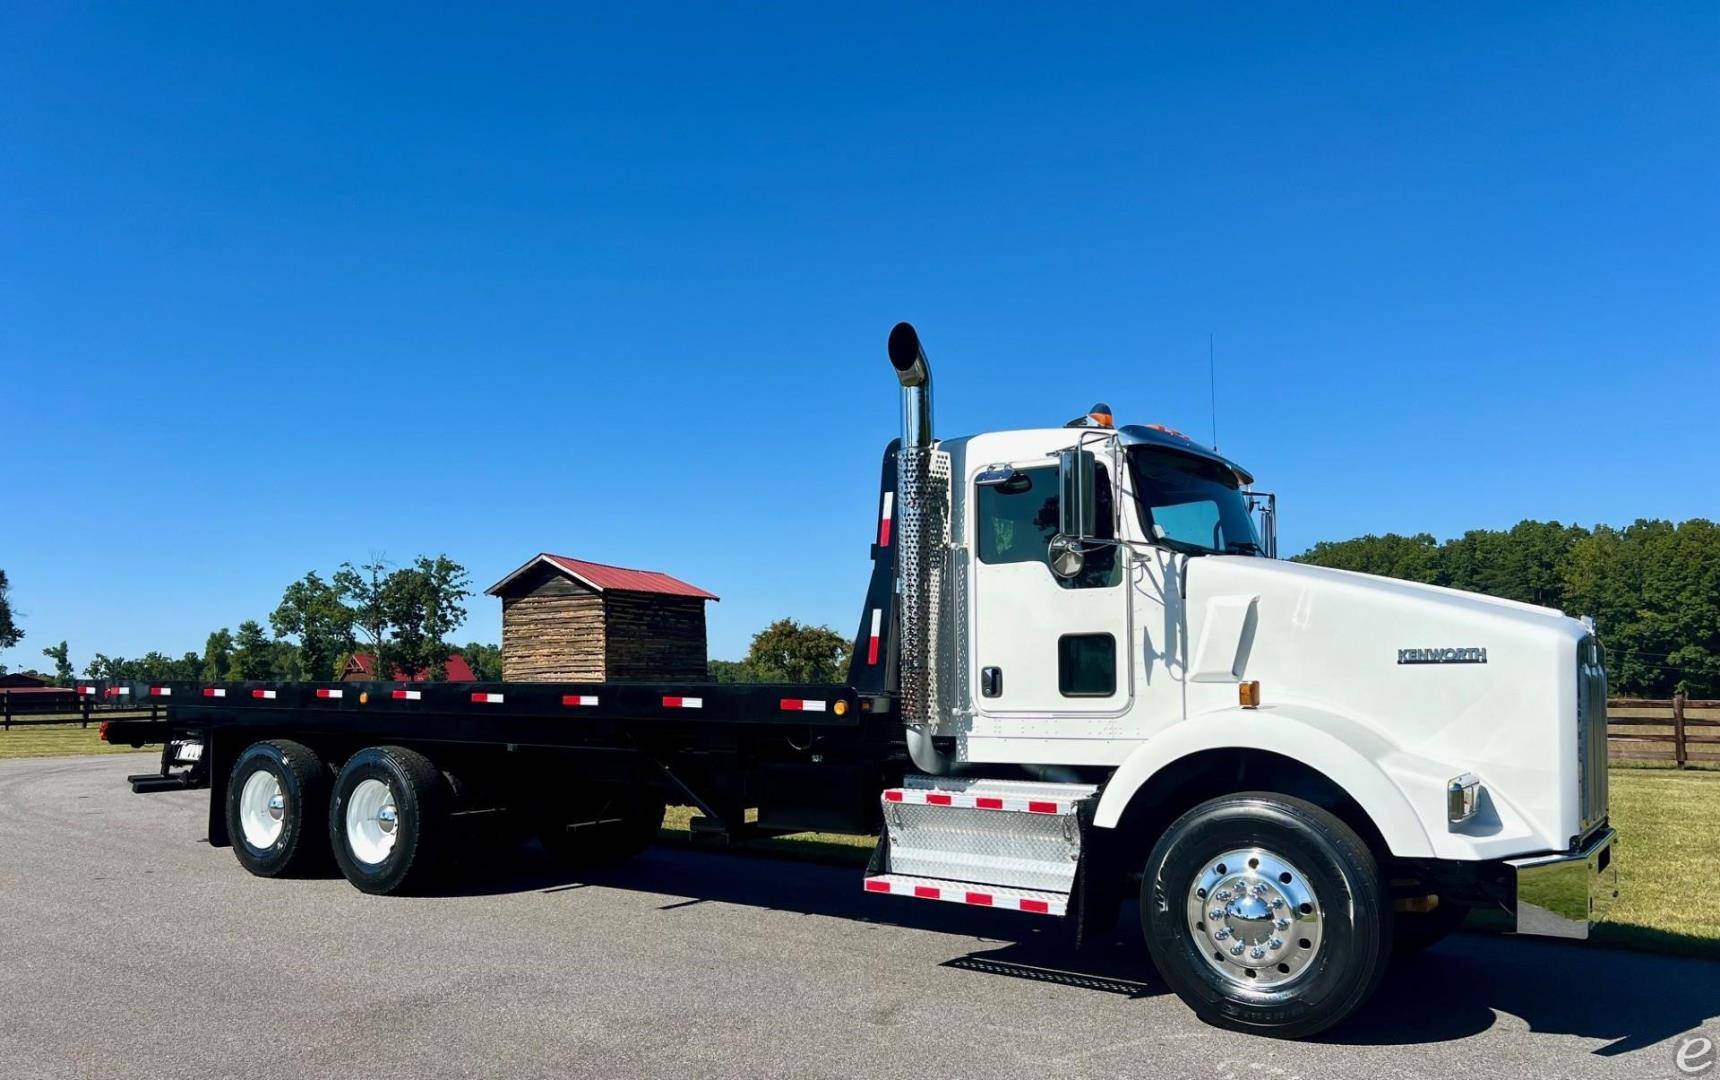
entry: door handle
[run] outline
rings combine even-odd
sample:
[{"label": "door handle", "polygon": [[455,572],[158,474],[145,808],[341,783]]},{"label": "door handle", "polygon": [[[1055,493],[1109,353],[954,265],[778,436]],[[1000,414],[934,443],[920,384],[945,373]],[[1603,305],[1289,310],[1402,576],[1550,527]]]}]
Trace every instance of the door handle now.
[{"label": "door handle", "polygon": [[1001,695],[1003,684],[1002,672],[1000,667],[992,666],[982,667],[981,676],[981,690],[982,696],[995,698]]}]

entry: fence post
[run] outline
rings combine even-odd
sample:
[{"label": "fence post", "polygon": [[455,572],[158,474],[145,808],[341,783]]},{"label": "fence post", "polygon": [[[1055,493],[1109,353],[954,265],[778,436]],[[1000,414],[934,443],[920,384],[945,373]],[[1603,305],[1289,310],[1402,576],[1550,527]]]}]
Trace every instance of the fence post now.
[{"label": "fence post", "polygon": [[4,730],[9,732],[11,721],[11,695],[8,693],[0,692],[0,712],[3,712],[4,722]]},{"label": "fence post", "polygon": [[1686,694],[1682,690],[1675,692],[1672,702],[1672,712],[1675,760],[1677,767],[1682,768],[1687,765],[1687,753],[1685,715]]},{"label": "fence post", "polygon": [[80,694],[79,697],[80,711],[82,715],[82,728],[87,729],[91,716],[91,696]]}]

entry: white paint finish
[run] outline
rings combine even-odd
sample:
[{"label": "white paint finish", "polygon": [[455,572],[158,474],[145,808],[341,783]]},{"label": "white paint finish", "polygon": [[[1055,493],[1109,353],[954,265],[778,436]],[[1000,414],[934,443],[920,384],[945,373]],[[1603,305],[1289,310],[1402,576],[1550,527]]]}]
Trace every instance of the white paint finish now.
[{"label": "white paint finish", "polygon": [[[985,564],[979,557],[975,477],[989,466],[1006,463],[1017,469],[1056,471],[1041,452],[1005,457],[1009,444],[996,445],[994,455],[982,458],[954,445],[951,475],[962,478],[952,500],[952,514],[959,515],[967,551],[950,565],[954,574],[966,574],[970,599],[969,696],[975,711],[969,734],[982,739],[1107,738],[1119,733],[1115,721],[1127,713],[1134,695],[1130,591],[1126,566],[1116,586],[1065,589],[1043,561]],[[1058,640],[1066,634],[1110,633],[1118,649],[1115,692],[1106,696],[1064,696],[1059,687]],[[980,671],[987,666],[1002,669],[1002,694],[984,698],[980,692]],[[1107,458],[1100,465],[1115,481],[1115,463]]]},{"label": "white paint finish", "polygon": [[1250,619],[1259,597],[1254,596],[1220,596],[1209,599],[1206,604],[1189,677],[1194,682],[1235,682],[1239,680]]},{"label": "white paint finish", "polygon": [[[1120,766],[1107,792],[1100,825],[1114,824],[1128,796],[1152,774],[1199,750],[1250,746],[1272,750],[1321,769],[1370,809],[1394,851],[1477,860],[1562,848],[1577,829],[1576,646],[1586,632],[1579,622],[1550,609],[1411,583],[1248,556],[1185,556],[1148,542],[1129,493],[1130,481],[1103,447],[1095,447],[1119,478],[1119,535],[1130,543],[1121,613],[1086,611],[1093,590],[1061,590],[1041,563],[982,566],[974,556],[971,477],[991,463],[1033,464],[1082,437],[1071,429],[989,433],[939,444],[953,459],[953,503],[966,543],[974,596],[968,685],[975,714],[946,716],[939,732],[957,736],[958,757],[972,762]],[[1055,638],[1096,618],[1117,618],[1127,627],[1129,695],[1100,708],[1069,706],[1056,695]],[[1444,819],[1444,782],[1463,771],[1481,776],[1490,808],[1483,819],[1452,833]],[[1486,648],[1487,664],[1398,665],[1398,648]],[[1003,658],[1005,697],[996,705],[978,695],[979,671]],[[1261,682],[1264,709],[1237,710],[1235,682],[1242,677]]]}]

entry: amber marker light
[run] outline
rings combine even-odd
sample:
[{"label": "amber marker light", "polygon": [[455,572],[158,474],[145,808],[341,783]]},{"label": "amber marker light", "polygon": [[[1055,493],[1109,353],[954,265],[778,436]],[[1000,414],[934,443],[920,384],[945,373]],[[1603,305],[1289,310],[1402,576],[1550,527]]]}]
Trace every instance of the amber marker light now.
[{"label": "amber marker light", "polygon": [[361,691],[358,699],[360,704],[367,704],[369,699],[368,691]]},{"label": "amber marker light", "polygon": [[1260,683],[1256,681],[1245,681],[1238,684],[1239,696],[1239,703],[1242,708],[1255,709],[1260,706]]},{"label": "amber marker light", "polygon": [[833,706],[833,712],[838,716],[845,715],[848,710],[848,703],[844,700],[837,700]]}]

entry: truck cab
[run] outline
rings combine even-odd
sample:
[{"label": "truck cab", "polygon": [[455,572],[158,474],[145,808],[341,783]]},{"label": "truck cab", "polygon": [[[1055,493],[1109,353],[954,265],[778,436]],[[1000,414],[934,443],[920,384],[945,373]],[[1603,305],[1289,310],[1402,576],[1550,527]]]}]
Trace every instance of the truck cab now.
[{"label": "truck cab", "polygon": [[[1393,953],[1428,944],[1459,924],[1467,906],[1503,906],[1521,931],[1579,937],[1616,892],[1605,775],[1605,678],[1593,627],[1558,611],[1452,590],[1277,560],[1275,502],[1242,466],[1162,425],[1114,427],[1108,405],[1066,426],[938,438],[932,434],[929,367],[912,328],[902,323],[890,339],[890,356],[903,390],[903,432],[894,452],[899,536],[893,597],[899,640],[897,697],[914,774],[885,796],[886,823],[867,888],[922,898],[997,903],[1103,921],[1127,892],[1138,891],[1146,940],[1162,976],[1209,1021],[1262,1033],[1300,1036],[1330,1025],[1368,995]],[[1034,806],[1064,821],[1061,830],[1034,820]]]}]

